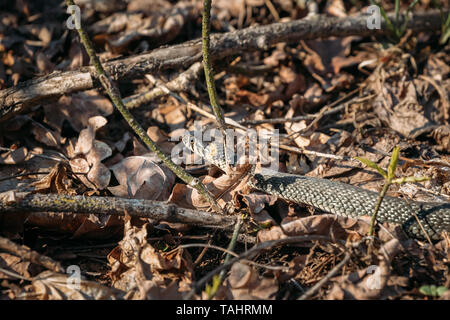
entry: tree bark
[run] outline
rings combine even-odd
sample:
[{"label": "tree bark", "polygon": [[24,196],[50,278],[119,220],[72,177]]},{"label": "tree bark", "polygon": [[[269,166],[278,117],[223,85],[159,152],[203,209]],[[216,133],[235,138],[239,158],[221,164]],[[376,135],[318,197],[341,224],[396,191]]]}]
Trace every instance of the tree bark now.
[{"label": "tree bark", "polygon": [[57,194],[28,194],[24,196],[17,195],[15,201],[0,201],[0,213],[3,214],[26,211],[39,212],[67,212],[85,214],[95,214],[118,215],[123,216],[125,211],[131,216],[148,218],[157,221],[178,222],[192,225],[233,230],[234,225],[238,219],[230,216],[226,216],[190,209],[180,208],[173,204],[157,201],[121,198],[117,197],[101,197],[93,196],[87,197],[78,195],[74,196]]}]

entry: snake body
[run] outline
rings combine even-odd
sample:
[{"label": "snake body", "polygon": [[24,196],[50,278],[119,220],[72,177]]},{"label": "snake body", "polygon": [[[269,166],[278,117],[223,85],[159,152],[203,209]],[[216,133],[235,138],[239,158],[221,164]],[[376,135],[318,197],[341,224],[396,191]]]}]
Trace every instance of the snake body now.
[{"label": "snake body", "polygon": [[[249,185],[256,189],[279,197],[292,202],[309,205],[335,215],[357,218],[364,215],[371,216],[377,203],[378,193],[350,185],[325,179],[277,172],[263,168],[260,173],[253,173]],[[430,238],[434,240],[439,240],[443,231],[450,232],[450,203],[439,203],[408,201],[398,198],[386,196],[382,202],[377,215],[377,221],[381,223],[388,222],[400,224],[405,232],[411,237],[421,239],[425,238],[422,227]],[[186,146],[209,162],[226,171],[226,163],[222,152],[217,152],[218,146],[214,145],[214,152],[210,152],[214,143],[206,145],[189,135],[185,135],[182,140]]]}]

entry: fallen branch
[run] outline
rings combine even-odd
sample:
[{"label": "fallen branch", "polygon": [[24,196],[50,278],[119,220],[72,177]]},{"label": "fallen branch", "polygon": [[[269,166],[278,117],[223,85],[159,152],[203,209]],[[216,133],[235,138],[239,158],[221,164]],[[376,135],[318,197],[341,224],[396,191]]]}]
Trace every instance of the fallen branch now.
[{"label": "fallen branch", "polygon": [[338,106],[330,110],[326,111],[321,114],[320,113],[316,114],[309,114],[301,116],[298,116],[290,118],[275,118],[261,119],[255,120],[251,119],[239,121],[240,124],[248,125],[271,124],[275,124],[292,123],[301,121],[306,120],[313,120],[318,119],[319,115],[323,116],[327,116],[339,113],[344,110],[348,104],[346,103]]},{"label": "fallen branch", "polygon": [[343,103],[342,102],[355,94],[360,90],[360,86],[342,97],[331,103],[321,108],[320,112],[313,114],[307,114],[307,115],[288,118],[285,117],[281,118],[274,118],[255,120],[243,120],[239,122],[240,124],[253,125],[266,124],[264,123],[277,124],[291,123],[305,120],[319,121],[322,117],[335,114],[345,110],[350,105],[351,105],[354,99],[347,102]]},{"label": "fallen branch", "polygon": [[[105,70],[96,53],[89,37],[82,24],[77,29],[80,39],[90,58],[90,63],[95,67],[96,75],[111,100],[113,104],[121,114],[128,124],[144,143],[148,149],[152,150],[170,170],[186,183],[196,189],[211,205],[211,206],[216,212],[223,213],[222,209],[199,179],[192,176],[181,167],[172,161],[171,157],[165,154],[154,141],[153,141],[127,108],[124,103],[121,97],[120,92],[116,84],[111,78],[110,74]],[[74,6],[74,0],[66,0],[67,7]]]},{"label": "fallen branch", "polygon": [[111,197],[102,197],[92,196],[88,197],[76,195],[76,196],[56,194],[30,194],[23,197],[17,197],[15,201],[0,201],[0,212],[3,214],[27,211],[38,212],[69,212],[77,214],[97,214],[116,215],[123,216],[125,211],[131,216],[147,218],[157,221],[178,222],[198,226],[233,230],[236,223],[237,219],[230,216],[224,216],[196,210],[181,208],[173,204],[157,201]]},{"label": "fallen branch", "polygon": [[[367,28],[367,16],[363,16],[341,18],[318,16],[284,23],[278,23],[215,35],[211,36],[211,57],[216,60],[245,51],[254,50],[266,50],[271,46],[281,42],[294,43],[300,40],[322,38],[334,36],[341,37],[352,35],[358,35],[363,36],[379,34],[385,34],[390,32],[382,20],[381,30],[371,30]],[[0,119],[15,113],[24,112],[28,107],[36,105],[46,100],[74,92],[100,87],[101,85],[95,78],[95,69],[91,67],[86,67],[77,71],[61,72],[55,72],[47,76],[23,82],[16,86],[0,91]],[[200,60],[202,56],[202,50],[201,38],[181,44],[157,49],[147,53],[104,63],[105,68],[114,80],[136,78],[162,69],[187,67]],[[423,13],[416,13],[408,22],[407,28],[415,32],[439,30],[441,26],[441,17],[439,11],[431,11]]]}]

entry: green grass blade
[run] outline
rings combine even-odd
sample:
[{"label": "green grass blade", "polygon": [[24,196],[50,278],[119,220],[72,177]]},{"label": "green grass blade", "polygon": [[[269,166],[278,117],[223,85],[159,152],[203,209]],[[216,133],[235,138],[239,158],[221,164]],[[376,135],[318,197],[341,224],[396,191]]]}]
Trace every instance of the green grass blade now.
[{"label": "green grass blade", "polygon": [[413,183],[422,182],[430,180],[430,177],[425,176],[423,177],[419,177],[412,176],[408,177],[403,177],[395,179],[392,180],[392,183],[399,184],[409,183]]},{"label": "green grass blade", "polygon": [[399,148],[397,145],[393,150],[392,155],[388,169],[388,173],[387,177],[389,180],[393,180],[395,177],[395,170],[397,166],[399,155]]},{"label": "green grass blade", "polygon": [[404,32],[405,33],[408,21],[409,21],[409,15],[411,11],[412,11],[419,1],[420,0],[414,0],[408,7],[407,12],[406,10],[405,20],[400,30],[399,29],[400,34],[399,37],[403,36]]},{"label": "green grass blade", "polygon": [[442,35],[441,34],[440,44],[443,45],[446,43],[450,36],[450,12],[445,23],[443,26]]}]

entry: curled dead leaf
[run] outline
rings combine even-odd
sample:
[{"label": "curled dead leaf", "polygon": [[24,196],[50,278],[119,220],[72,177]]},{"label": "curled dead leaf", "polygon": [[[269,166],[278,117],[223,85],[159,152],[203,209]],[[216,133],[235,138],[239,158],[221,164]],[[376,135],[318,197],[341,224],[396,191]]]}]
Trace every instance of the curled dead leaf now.
[{"label": "curled dead leaf", "polygon": [[92,166],[88,174],[87,175],[87,179],[94,184],[97,189],[102,190],[108,187],[111,177],[111,173],[109,169],[103,164],[99,162]]},{"label": "curled dead leaf", "polygon": [[356,219],[327,214],[305,217],[282,223],[281,227],[273,227],[269,230],[262,230],[258,232],[258,240],[263,241],[274,240],[282,238],[286,236],[319,235],[328,236],[333,239],[340,239],[345,240],[350,237],[354,240],[360,239],[367,234],[369,228],[369,224]]},{"label": "curled dead leaf", "polygon": [[59,147],[61,143],[64,143],[65,139],[62,138],[59,133],[56,132],[45,127],[38,123],[33,121],[32,124],[32,132],[36,140],[48,146],[53,147]]},{"label": "curled dead leaf", "polygon": [[5,152],[0,155],[0,164],[16,164],[20,163],[24,161],[28,158],[29,152],[28,154],[28,149],[25,147],[21,147],[15,150]]},{"label": "curled dead leaf", "polygon": [[112,151],[110,147],[105,143],[101,141],[97,140],[93,140],[92,147],[86,155],[86,159],[90,165],[94,165],[98,163],[111,156],[112,155]]},{"label": "curled dead leaf", "polygon": [[[168,252],[162,252],[156,249],[147,242],[147,226],[146,224],[141,227],[133,227],[130,219],[125,224],[125,234],[123,239],[119,242],[119,246],[112,251],[108,256],[108,260],[112,268],[113,286],[122,290],[129,289],[139,290],[139,294],[135,293],[134,298],[145,298],[154,297],[156,288],[160,295],[160,290],[167,290],[171,285],[175,285],[178,292],[190,290],[193,275],[192,262],[188,253],[183,250],[175,250]],[[167,294],[171,291],[164,292]]]}]

